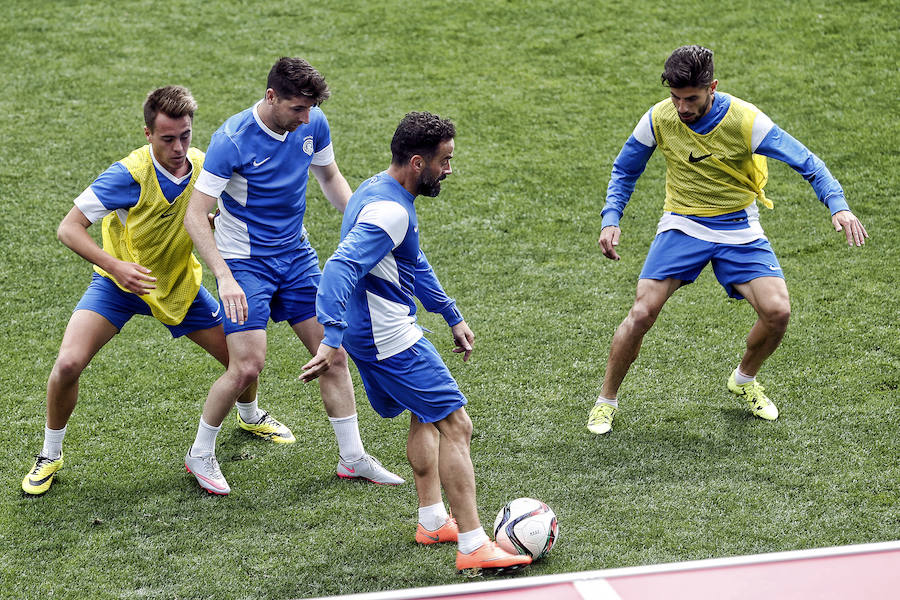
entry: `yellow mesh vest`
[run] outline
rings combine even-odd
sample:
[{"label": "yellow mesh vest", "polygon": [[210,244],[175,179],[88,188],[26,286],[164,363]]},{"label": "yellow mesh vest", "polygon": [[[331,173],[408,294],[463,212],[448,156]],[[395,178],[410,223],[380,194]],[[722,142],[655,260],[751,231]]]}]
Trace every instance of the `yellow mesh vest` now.
[{"label": "yellow mesh vest", "polygon": [[[141,187],[139,201],[128,211],[127,222],[123,225],[117,212],[107,215],[102,222],[103,249],[118,259],[139,264],[151,270],[150,275],[156,278],[155,289],[140,298],[147,302],[154,317],[169,326],[181,323],[195,298],[201,284],[202,270],[200,263],[192,254],[193,243],[182,224],[190,196],[203,164],[204,153],[196,148],[189,148],[188,157],[193,166],[190,182],[182,193],[170,205],[161,191],[150,152],[150,145],[145,145],[120,161]],[[115,281],[113,277],[95,265],[96,272]]]},{"label": "yellow mesh vest", "polygon": [[772,203],[766,198],[763,189],[769,176],[765,156],[751,154],[752,123],[759,112],[754,106],[732,96],[728,112],[710,133],[703,135],[694,132],[679,119],[677,110],[669,98],[653,106],[652,117],[655,138],[667,161],[665,210],[687,215],[704,216],[715,216],[747,208],[757,198],[765,207],[772,208]]}]

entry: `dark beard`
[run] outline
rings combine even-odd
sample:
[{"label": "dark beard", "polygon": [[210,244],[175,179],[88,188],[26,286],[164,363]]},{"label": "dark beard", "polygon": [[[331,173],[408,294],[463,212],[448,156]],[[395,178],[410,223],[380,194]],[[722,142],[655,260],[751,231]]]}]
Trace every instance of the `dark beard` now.
[{"label": "dark beard", "polygon": [[439,194],[441,185],[440,184],[440,178],[432,179],[434,180],[429,179],[423,174],[417,184],[417,195],[420,195],[430,197],[435,197]]}]

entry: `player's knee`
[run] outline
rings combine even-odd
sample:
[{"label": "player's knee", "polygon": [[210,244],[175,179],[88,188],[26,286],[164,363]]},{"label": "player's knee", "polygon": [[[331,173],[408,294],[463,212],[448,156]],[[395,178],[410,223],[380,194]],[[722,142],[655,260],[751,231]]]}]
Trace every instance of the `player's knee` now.
[{"label": "player's knee", "polygon": [[329,370],[333,370],[337,371],[341,370],[345,370],[349,368],[348,363],[348,356],[345,350],[341,346],[333,357],[330,366]]},{"label": "player's knee", "polygon": [[78,379],[86,366],[88,361],[76,355],[70,354],[62,353],[58,356],[50,376],[60,381],[70,382]]},{"label": "player's knee", "polygon": [[460,408],[445,419],[440,428],[441,435],[445,436],[450,441],[468,447],[470,442],[473,431],[473,425],[471,420],[464,408]]},{"label": "player's knee", "polygon": [[784,332],[787,328],[791,313],[789,304],[785,302],[768,310],[764,316],[764,318],[770,329],[780,332]]},{"label": "player's knee", "polygon": [[228,370],[236,381],[236,385],[241,389],[245,389],[259,378],[264,366],[264,360],[254,358],[237,361],[233,361],[228,367]]},{"label": "player's knee", "polygon": [[623,324],[634,332],[642,334],[647,332],[653,325],[658,315],[658,310],[643,303],[635,303],[629,312],[628,316]]}]

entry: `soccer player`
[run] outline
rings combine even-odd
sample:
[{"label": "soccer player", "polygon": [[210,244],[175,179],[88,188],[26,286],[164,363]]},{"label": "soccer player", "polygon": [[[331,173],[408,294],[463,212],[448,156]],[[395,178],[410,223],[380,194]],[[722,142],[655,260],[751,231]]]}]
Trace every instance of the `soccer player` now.
[{"label": "soccer player", "polygon": [[[258,376],[264,365],[267,345],[266,330],[268,320],[287,321],[311,354],[324,336],[322,326],[315,320],[315,294],[321,274],[316,253],[310,244],[303,223],[309,172],[313,173],[328,201],[342,213],[352,192],[336,163],[327,120],[319,105],[331,94],[322,75],[300,58],[280,58],[270,70],[264,98],[251,107],[229,118],[213,135],[183,223],[215,277],[226,320],[224,326],[230,360],[226,371],[211,387],[207,400],[216,404],[233,402]],[[404,481],[365,452],[359,433],[353,387],[344,351],[339,353],[334,369],[320,382],[321,397],[338,441],[340,456],[336,472],[342,478],[358,478],[381,484],[401,485]],[[212,454],[207,468],[200,475],[192,468],[197,459],[191,450],[184,460],[205,489],[229,488]],[[207,214],[219,199],[214,237],[207,222]],[[215,427],[210,427],[206,449],[212,453],[215,441]]]},{"label": "soccer player", "polygon": [[[74,200],[75,204],[59,225],[58,238],[74,252],[95,265],[91,283],[72,314],[47,385],[47,413],[44,444],[32,468],[22,481],[23,492],[36,496],[47,491],[63,463],[62,444],[68,421],[76,405],[80,375],[94,356],[136,314],[153,316],[167,327],[174,338],[185,336],[203,348],[221,363],[227,365],[228,357],[218,303],[201,284],[201,266],[192,253],[193,245],[182,224],[189,197],[203,161],[203,152],[190,146],[196,102],[187,88],[169,85],[150,92],[143,106],[147,144],[111,166]],[[248,421],[241,426],[258,435],[272,440],[272,428],[280,429],[282,442],[294,441],[291,431],[257,408],[255,381],[240,398],[238,408]],[[206,404],[203,417],[214,421],[213,413],[224,416],[232,405]],[[94,241],[86,229],[102,218],[102,250]]]},{"label": "soccer player", "polygon": [[776,420],[779,411],[755,378],[764,361],[777,348],[785,332],[790,314],[789,298],[781,267],[760,225],[757,201],[770,209],[773,205],[762,190],[767,180],[766,156],[785,162],[810,182],[819,200],[829,209],[835,231],[844,231],[848,244],[861,246],[869,234],[849,209],[842,188],[820,159],[751,104],[718,91],[713,74],[713,53],[704,47],[694,45],[678,48],[668,57],[661,78],[671,95],[645,113],[615,160],[604,206],[599,244],[605,257],[618,261],[619,222],[637,181],[657,145],[667,161],[664,213],[640,275],[634,305],[613,336],[601,392],[589,415],[588,430],[599,435],[610,431],[618,407],[617,392],[629,368],[638,355],[642,339],[654,323],[667,299],[681,286],[693,282],[709,261],[719,282],[733,299],[746,298],[759,316],[746,339],[746,349],[739,364],[727,378],[727,389],[747,402],[753,415],[766,420]]},{"label": "soccer player", "polygon": [[[481,525],[476,506],[474,470],[470,457],[472,423],[464,408],[467,402],[439,355],[416,323],[416,297],[427,310],[441,314],[451,328],[456,351],[468,361],[475,337],[452,300],[446,295],[420,247],[414,199],[419,195],[438,196],[442,180],[451,172],[450,162],[454,149],[455,125],[435,115],[415,112],[405,115],[391,141],[392,160],[389,168],[364,182],[352,196],[343,218],[340,245],[326,264],[316,300],[318,318],[326,334],[313,359],[304,365],[301,377],[305,382],[327,374],[335,364],[340,365],[342,343],[355,362],[373,408],[384,418],[394,418],[408,409],[411,413],[406,455],[412,467],[419,503],[416,541],[423,544],[458,541],[457,569],[463,571],[482,569],[495,571],[512,570],[531,563],[530,557],[507,554],[488,538]],[[443,485],[455,520],[448,515],[440,494]]]}]

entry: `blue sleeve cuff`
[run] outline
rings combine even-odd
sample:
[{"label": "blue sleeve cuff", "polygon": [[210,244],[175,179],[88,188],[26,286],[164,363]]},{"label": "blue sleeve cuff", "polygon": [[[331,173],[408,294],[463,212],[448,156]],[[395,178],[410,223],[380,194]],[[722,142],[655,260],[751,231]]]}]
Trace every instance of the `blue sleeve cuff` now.
[{"label": "blue sleeve cuff", "polygon": [[833,215],[837,212],[844,210],[850,210],[849,205],[843,195],[837,195],[829,197],[825,201],[825,203],[828,207],[830,211],[831,215]]},{"label": "blue sleeve cuff", "polygon": [[459,323],[463,321],[464,319],[460,312],[454,303],[440,312],[440,313],[450,327],[452,327]]},{"label": "blue sleeve cuff", "polygon": [[324,327],[324,337],[322,341],[325,345],[335,348],[337,348],[341,346],[344,329],[336,325],[325,324]]},{"label": "blue sleeve cuff", "polygon": [[622,214],[614,210],[605,210],[602,214],[602,222],[601,229],[610,226],[617,226],[618,228]]}]

